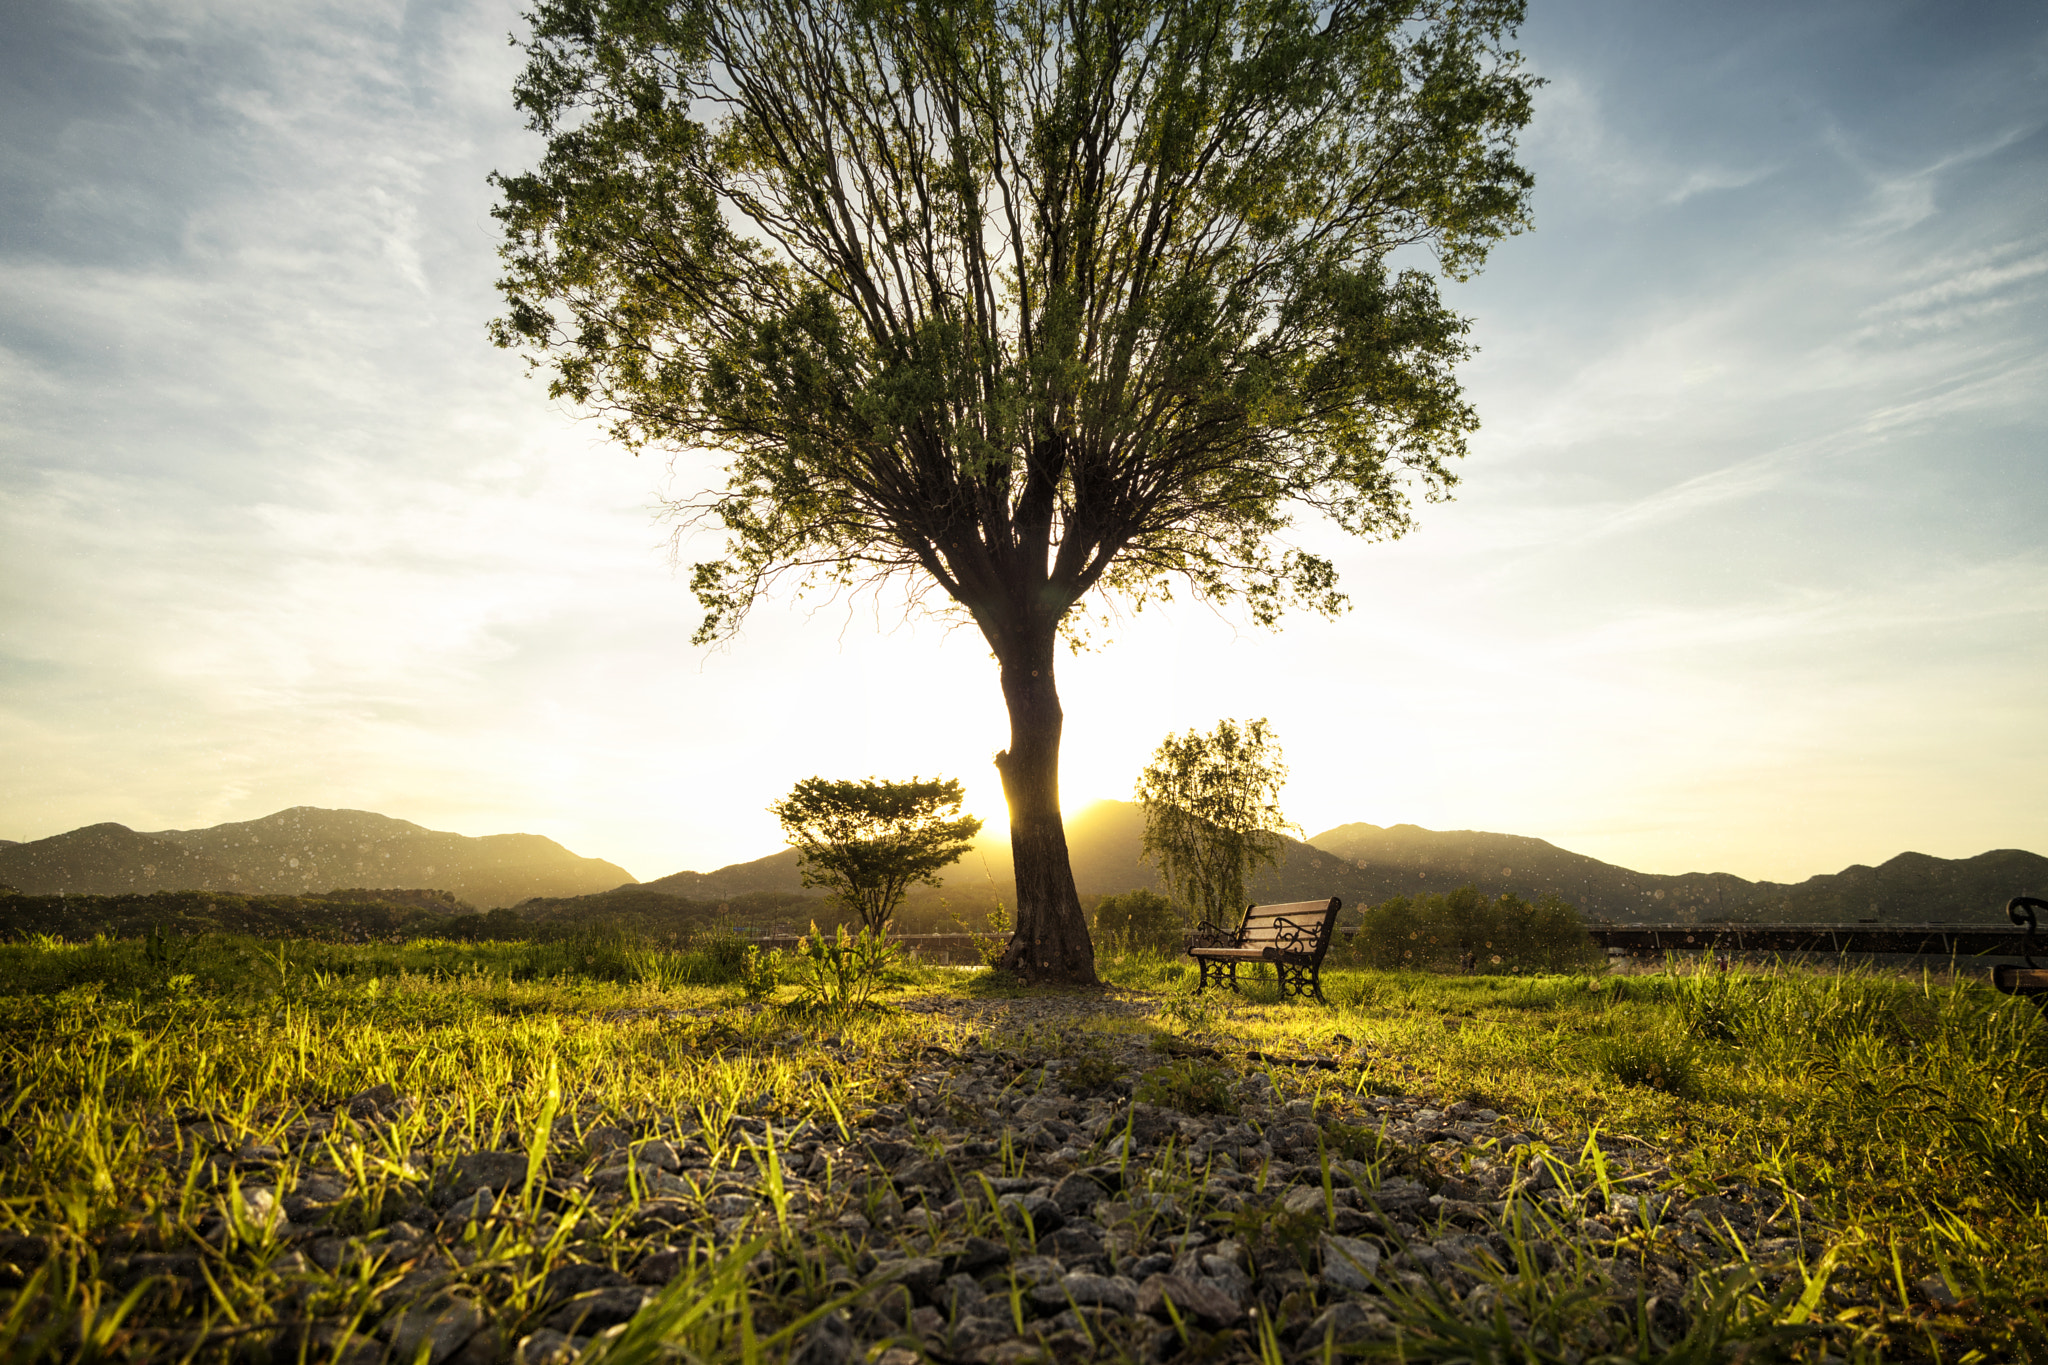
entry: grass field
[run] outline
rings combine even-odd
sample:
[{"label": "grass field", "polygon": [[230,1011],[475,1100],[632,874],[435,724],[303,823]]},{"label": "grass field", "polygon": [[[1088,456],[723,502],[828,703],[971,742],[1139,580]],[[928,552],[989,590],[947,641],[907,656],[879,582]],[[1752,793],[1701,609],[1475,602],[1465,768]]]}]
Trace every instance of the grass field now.
[{"label": "grass field", "polygon": [[[1141,954],[1102,961],[1116,1007],[1067,1002],[1080,1025],[989,1024],[1018,995],[981,971],[899,969],[879,1008],[835,1016],[742,997],[730,952],[664,953],[596,935],[580,943],[341,945],[220,939],[0,947],[0,1359],[442,1359],[436,1340],[385,1315],[407,1272],[396,1259],[312,1264],[303,1228],[280,1220],[273,1193],[333,1185],[319,1216],[366,1248],[431,1219],[437,1173],[473,1153],[527,1152],[521,1216],[442,1235],[448,1271],[497,1323],[460,1360],[505,1359],[541,1317],[549,1274],[634,1233],[633,1199],[615,1207],[541,1174],[660,1133],[702,1144],[704,1173],[748,1166],[765,1190],[781,1124],[847,1134],[874,1112],[915,1113],[933,1072],[996,1049],[1035,1082],[1093,1057],[1090,1030],[1151,1044],[1122,1088],[1166,1102],[1263,1073],[1330,1122],[1364,1123],[1373,1097],[1409,1095],[1511,1115],[1536,1139],[1516,1160],[1554,1165],[1549,1208],[1600,1185],[1603,1142],[1655,1152],[1654,1185],[1710,1209],[1717,1190],[1770,1190],[1818,1252],[1787,1273],[1687,1285],[1684,1333],[1584,1336],[1540,1313],[1635,1323],[1647,1308],[1617,1300],[1548,1253],[1460,1303],[1388,1289],[1393,1335],[1352,1349],[1408,1359],[2048,1359],[2048,1032],[2037,1010],[1966,982],[1806,971],[1454,977],[1337,969],[1324,977],[1332,1007],[1281,1003],[1256,981],[1239,997],[1197,995],[1181,962]],[[587,1348],[592,1359],[783,1359],[833,1301],[833,1244],[796,1231],[783,1199],[758,1243],[708,1237],[681,1247],[661,1296],[624,1330]],[[1608,1214],[1600,1263],[1658,1254],[1659,1239],[1718,1236],[1711,1226],[1657,1227],[1645,1201],[1635,1222]],[[1216,1358],[1321,1358],[1270,1324],[1300,1298],[1275,1303],[1262,1330],[1217,1338]],[[772,1295],[760,1279],[773,1256],[819,1262],[815,1283],[784,1267]],[[886,1202],[890,1193],[871,1182],[836,1196]]]}]

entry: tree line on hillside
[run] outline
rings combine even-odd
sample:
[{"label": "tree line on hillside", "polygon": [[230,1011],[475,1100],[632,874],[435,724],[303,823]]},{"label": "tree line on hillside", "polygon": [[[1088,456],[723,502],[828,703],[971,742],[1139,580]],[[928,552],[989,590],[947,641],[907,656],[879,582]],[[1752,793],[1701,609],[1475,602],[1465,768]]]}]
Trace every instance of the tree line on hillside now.
[{"label": "tree line on hillside", "polygon": [[436,891],[337,891],[313,895],[243,895],[211,891],[157,891],[116,895],[22,895],[0,887],[0,921],[12,937],[43,935],[76,942],[96,937],[137,938],[153,932],[180,934],[229,933],[265,938],[305,938],[339,942],[393,941],[432,932],[461,907],[448,893]]},{"label": "tree line on hillside", "polygon": [[[575,942],[598,932],[620,942],[687,947],[819,927],[859,927],[859,917],[824,898],[760,892],[725,902],[692,901],[622,888],[621,892],[482,911],[455,908],[444,892],[401,893],[405,899],[369,899],[338,891],[319,896],[242,896],[200,891],[139,893],[125,896],[31,897],[0,890],[0,920],[10,937],[46,936],[69,941],[216,934],[347,943],[398,943],[416,939],[542,944]],[[1488,897],[1468,886],[1447,894],[1399,897],[1344,915],[1331,963],[1393,969],[1504,972],[1571,969],[1599,962],[1600,951],[1586,935],[1577,910],[1553,896],[1531,903],[1512,895]],[[1179,952],[1184,929],[1180,911],[1156,892],[1142,890],[1082,899],[1096,941],[1105,951]],[[994,900],[962,916],[947,899],[931,895],[903,907],[917,915],[897,933],[986,932],[1004,907]]]},{"label": "tree line on hillside", "polygon": [[[1533,903],[1511,893],[1490,898],[1468,885],[1447,893],[1394,897],[1373,906],[1344,911],[1326,963],[1388,970],[1459,971],[1483,975],[1582,969],[1604,961],[1604,950],[1591,938],[1577,908],[1550,894]],[[1185,930],[1182,914],[1166,897],[1141,889],[1099,899],[1091,919],[1097,942],[1112,951],[1179,952]]]}]

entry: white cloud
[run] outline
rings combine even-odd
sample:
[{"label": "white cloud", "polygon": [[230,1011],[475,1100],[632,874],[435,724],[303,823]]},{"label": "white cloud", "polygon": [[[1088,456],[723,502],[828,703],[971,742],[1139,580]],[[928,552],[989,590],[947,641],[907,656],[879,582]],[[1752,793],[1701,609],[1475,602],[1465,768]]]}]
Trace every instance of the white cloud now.
[{"label": "white cloud", "polygon": [[[64,232],[0,254],[0,749],[9,756],[0,834],[28,838],[108,817],[149,829],[251,817],[293,803],[364,806],[466,833],[530,828],[648,876],[758,855],[775,841],[765,804],[809,772],[957,774],[982,815],[1000,813],[990,755],[1007,737],[991,666],[973,633],[772,604],[729,652],[688,648],[695,613],[649,511],[663,477],[560,413],[482,333],[495,304],[487,170],[529,164],[535,148],[509,104],[513,5],[98,7],[118,86],[35,155]],[[2032,840],[2046,813],[2018,780],[2047,743],[2037,700],[2048,576],[2031,549],[2048,483],[2019,455],[2048,428],[2040,281],[2048,275],[2025,93],[1895,170],[1869,155],[1894,113],[1815,94],[1842,130],[1832,149],[1799,122],[1759,122],[1751,80],[1799,92],[1827,25],[1760,47],[1703,12],[1682,36],[1658,13],[1565,10],[1588,33],[1619,26],[1638,47],[1587,39],[1554,66],[1528,146],[1541,174],[1538,233],[1504,244],[1466,300],[1486,348],[1470,377],[1485,420],[1458,504],[1423,509],[1423,531],[1391,547],[1311,542],[1339,555],[1358,609],[1339,623],[1296,622],[1277,637],[1186,608],[1127,619],[1107,652],[1064,662],[1067,797],[1121,796],[1161,735],[1224,716],[1270,715],[1290,749],[1293,813],[1313,828],[1355,819],[1529,832],[1636,866],[1798,876],[1914,846],[1948,853]]]}]

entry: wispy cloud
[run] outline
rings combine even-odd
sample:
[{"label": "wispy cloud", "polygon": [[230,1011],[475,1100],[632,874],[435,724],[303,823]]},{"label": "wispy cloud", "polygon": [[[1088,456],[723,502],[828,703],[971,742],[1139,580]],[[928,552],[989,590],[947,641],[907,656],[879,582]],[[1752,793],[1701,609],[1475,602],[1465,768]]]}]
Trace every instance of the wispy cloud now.
[{"label": "wispy cloud", "polygon": [[[970,632],[881,631],[771,608],[734,651],[708,656],[684,643],[696,617],[649,512],[661,469],[607,448],[483,341],[495,270],[486,172],[529,165],[537,148],[509,104],[514,0],[294,5],[32,1],[0,72],[0,700],[0,836],[23,837],[110,817],[153,828],[249,817],[292,802],[364,805],[470,832],[531,827],[650,875],[764,853],[775,835],[763,805],[808,772],[946,771],[999,807],[990,756],[1006,733],[987,658]],[[1502,244],[1484,278],[1451,291],[1484,349],[1468,376],[1484,419],[1458,503],[1424,509],[1422,532],[1391,547],[1315,541],[1342,560],[1358,610],[1271,636],[1191,611],[1130,618],[1110,651],[1066,662],[1069,798],[1120,794],[1165,729],[1269,713],[1290,742],[1299,818],[1400,820],[1588,839],[1620,861],[1802,876],[1888,841],[2028,843],[2016,778],[2048,739],[2037,703],[2045,571],[2035,555],[2048,415],[2048,183],[2038,65],[2048,22],[1993,6],[2003,37],[1958,29],[1944,65],[1856,5],[1778,13],[1566,4],[1538,7],[1524,42],[1547,86],[1526,147],[1539,176],[1537,232]]]}]

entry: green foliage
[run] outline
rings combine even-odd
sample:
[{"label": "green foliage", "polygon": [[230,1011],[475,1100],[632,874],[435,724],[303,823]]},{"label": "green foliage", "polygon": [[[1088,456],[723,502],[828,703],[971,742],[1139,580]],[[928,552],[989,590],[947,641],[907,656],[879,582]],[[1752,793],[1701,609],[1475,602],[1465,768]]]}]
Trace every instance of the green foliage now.
[{"label": "green foliage", "polygon": [[1137,1100],[1193,1115],[1214,1114],[1235,1115],[1239,1110],[1230,1074],[1216,1067],[1187,1058],[1153,1070],[1142,1077],[1133,1093]]},{"label": "green foliage", "polygon": [[743,980],[749,955],[758,951],[757,945],[738,935],[728,932],[710,934],[692,945],[704,960],[708,970],[704,979],[721,983]]},{"label": "green foliage", "polygon": [[492,334],[553,370],[552,394],[606,412],[620,441],[723,450],[728,486],[678,510],[716,521],[731,534],[725,560],[697,565],[692,584],[708,611],[700,639],[728,635],[780,570],[838,583],[887,574],[921,575],[971,613],[1006,666],[1041,667],[1040,647],[1097,585],[1144,602],[1177,580],[1201,599],[1243,598],[1262,623],[1293,601],[1338,609],[1329,561],[1272,545],[1299,503],[1373,538],[1406,529],[1408,478],[1439,495],[1475,421],[1452,376],[1466,333],[1424,270],[1389,267],[1402,247],[1462,279],[1500,237],[1526,227],[1531,177],[1512,158],[1534,84],[1508,46],[1523,9],[1515,0],[1329,7],[1306,0],[998,0],[976,8],[835,1],[658,6],[543,0],[515,97],[548,144],[535,172],[501,176],[505,311]]},{"label": "green foliage", "polygon": [[1090,1050],[1075,1058],[1061,1074],[1062,1083],[1074,1093],[1085,1094],[1101,1091],[1112,1086],[1122,1078],[1125,1070],[1121,1062],[1107,1053],[1099,1050]]},{"label": "green foliage", "polygon": [[[977,954],[985,968],[994,970],[1007,949],[1012,936],[1013,924],[1009,911],[1000,900],[986,915],[984,932],[967,929]],[[954,916],[955,922],[966,928],[965,922]]]},{"label": "green foliage", "polygon": [[1646,1086],[1680,1098],[1699,1098],[1703,1092],[1703,1069],[1696,1047],[1682,1031],[1626,1026],[1607,1036],[1589,1039],[1585,1049],[1586,1057],[1595,1067],[1625,1084]]},{"label": "green foliage", "polygon": [[744,994],[751,1000],[761,1000],[770,996],[780,987],[784,957],[779,949],[764,950],[757,945],[748,944],[740,968],[740,979]]},{"label": "green foliage", "polygon": [[1336,961],[1385,969],[1416,970],[1461,969],[1469,956],[1472,971],[1482,974],[1540,971],[1567,971],[1604,962],[1604,954],[1586,933],[1578,911],[1551,893],[1532,904],[1511,893],[1490,900],[1470,885],[1446,894],[1394,898],[1364,910],[1352,943],[1332,953]]},{"label": "green foliage", "polygon": [[829,937],[813,923],[810,934],[798,939],[792,961],[800,1006],[805,1008],[840,1013],[863,1009],[888,985],[889,974],[900,958],[900,949],[879,932],[865,928],[851,936],[842,924]]},{"label": "green foliage", "polygon": [[1194,989],[1182,989],[1168,994],[1159,1006],[1159,1015],[1162,1021],[1174,1025],[1180,1032],[1191,1035],[1205,1032],[1215,1021],[1221,1009],[1215,998]]},{"label": "green foliage", "polygon": [[1282,816],[1277,799],[1287,777],[1278,746],[1263,718],[1242,725],[1223,719],[1212,733],[1166,737],[1138,781],[1136,795],[1144,810],[1143,856],[1155,864],[1172,900],[1189,912],[1188,928],[1198,921],[1233,930],[1244,913],[1246,879],[1256,866],[1277,864],[1285,852],[1280,833],[1293,827]]},{"label": "green foliage", "polygon": [[982,825],[978,818],[958,814],[965,792],[955,780],[835,781],[814,777],[798,782],[789,795],[770,808],[801,855],[804,885],[829,887],[872,935],[881,936],[912,883],[939,884],[938,873],[965,854]]},{"label": "green foliage", "polygon": [[1093,927],[1097,944],[1112,951],[1138,951],[1177,948],[1182,944],[1183,918],[1167,898],[1149,890],[1136,889],[1122,894],[1103,897],[1095,906]]}]

